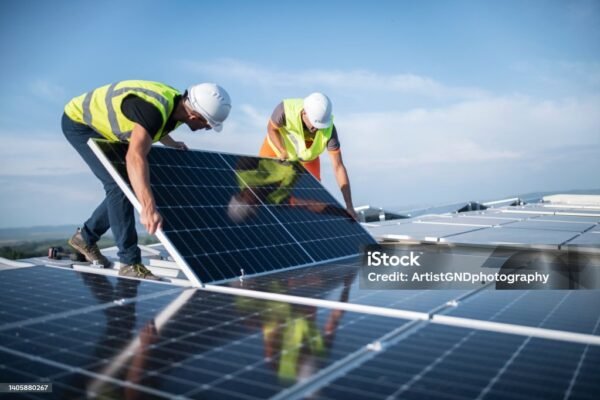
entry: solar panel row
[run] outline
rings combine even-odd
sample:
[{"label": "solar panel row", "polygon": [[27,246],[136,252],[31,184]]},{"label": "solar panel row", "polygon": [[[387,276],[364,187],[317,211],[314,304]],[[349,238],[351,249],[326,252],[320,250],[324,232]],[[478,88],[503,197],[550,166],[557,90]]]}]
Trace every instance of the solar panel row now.
[{"label": "solar panel row", "polygon": [[[267,301],[180,288],[178,293],[169,292],[151,299],[140,299],[135,291],[168,287],[163,285],[33,266],[26,270],[2,271],[2,287],[12,286],[26,275],[41,275],[73,290],[88,292],[87,300],[98,305],[94,310],[69,300],[72,313],[31,324],[4,329],[0,325],[0,369],[3,382],[53,382],[53,398],[80,398],[93,397],[124,398],[132,392],[143,398],[171,398],[176,395],[192,398],[266,398],[363,347],[405,322],[401,320],[271,301]],[[52,286],[40,286],[37,301],[53,304],[59,302]],[[11,298],[15,307],[29,307],[28,292],[18,291]],[[135,300],[128,303],[122,303],[123,297]]]},{"label": "solar panel row", "polygon": [[[326,308],[253,298],[41,267],[0,271],[0,374],[4,382],[49,382],[54,384],[52,398],[266,398],[437,398],[441,399],[554,398],[596,398],[600,390],[597,372],[600,365],[598,292],[462,291],[391,291],[357,290],[358,260],[348,258],[343,262],[282,271],[278,269],[356,255],[359,246],[373,240],[306,171],[297,165],[250,157],[156,148],[150,152],[151,183],[161,213],[165,216],[164,237],[167,247],[189,269],[190,279],[199,277],[204,282],[225,280],[241,274],[271,272],[266,275],[223,284],[246,289],[337,301]],[[471,322],[489,321],[560,330],[567,336],[579,333],[579,343],[446,326],[425,319],[412,321],[343,310],[348,303],[469,318]],[[96,142],[96,152],[134,202],[127,180],[124,162],[125,145]],[[457,250],[456,256],[482,257],[492,269],[502,264],[503,256],[488,250],[463,254]],[[49,398],[48,394],[28,394],[27,398]]]},{"label": "solar panel row", "polygon": [[[409,326],[406,320],[222,294],[44,267],[32,267],[1,272],[0,290],[26,288],[26,277],[55,284],[39,284],[34,303],[28,290],[14,290],[11,294],[12,310],[35,310],[35,304],[43,305],[44,319],[24,319],[16,325],[6,321],[0,327],[0,374],[5,382],[53,382],[53,394],[29,394],[27,398],[123,398],[129,396],[148,398],[265,398],[290,394],[326,399],[353,398],[487,398],[594,398],[600,389],[596,376],[600,361],[600,346],[589,345],[438,325],[421,321],[405,334],[389,335]],[[568,311],[597,301],[597,292],[555,292],[547,305],[537,293],[524,291],[475,293],[450,314],[562,329],[571,329],[598,335],[600,322],[596,308],[590,307],[583,316]],[[343,296],[344,287],[354,287],[355,271],[347,283],[343,277],[336,285],[330,272],[350,267],[343,266],[321,266],[278,273],[283,277],[270,282],[302,278],[310,269],[329,277],[323,281],[304,284],[305,289],[313,288],[320,295],[327,292]],[[367,345],[384,340],[381,351],[365,351]],[[56,282],[69,289],[65,298],[56,294]],[[442,306],[448,298],[440,296],[437,305]],[[398,298],[401,303],[418,294]],[[314,381],[320,371],[328,372]]]},{"label": "solar panel row", "polygon": [[420,399],[424,398],[437,399],[593,399],[600,393],[600,382],[597,378],[597,369],[600,364],[600,347],[571,343],[566,343],[443,326],[429,325],[348,373],[312,394],[310,398],[325,399],[351,398],[356,399]]}]

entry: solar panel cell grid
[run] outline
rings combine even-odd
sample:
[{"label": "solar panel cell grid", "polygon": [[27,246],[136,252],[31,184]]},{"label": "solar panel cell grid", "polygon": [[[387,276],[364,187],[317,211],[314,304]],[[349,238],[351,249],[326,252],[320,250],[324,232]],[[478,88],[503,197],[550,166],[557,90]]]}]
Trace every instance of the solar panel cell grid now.
[{"label": "solar panel cell grid", "polygon": [[[158,210],[164,217],[163,232],[181,257],[202,282],[220,281],[240,276],[242,269],[246,275],[323,261],[357,254],[362,246],[374,241],[357,222],[350,218],[333,197],[298,163],[283,163],[273,160],[198,151],[181,151],[154,146],[148,155],[151,187],[155,196]],[[126,145],[96,141],[92,146],[97,148],[126,186],[128,177],[124,168]]]},{"label": "solar panel cell grid", "polygon": [[[340,263],[334,263],[286,271],[274,272],[265,276],[250,277],[243,282],[242,288],[275,293],[280,293],[317,299],[322,299],[397,309],[426,312],[433,310],[467,292],[463,290],[365,290],[359,288],[357,273],[362,264],[361,260],[351,258],[350,262]],[[235,287],[241,286],[237,281],[226,284]]]},{"label": "solar panel cell grid", "polygon": [[[600,391],[600,380],[591,381],[588,374],[593,370],[589,351],[597,347],[565,343],[449,327],[430,325],[405,339],[314,394],[314,398],[390,398],[483,399],[569,398],[568,393],[574,398],[584,398]],[[579,365],[579,371],[585,370],[586,374],[577,373]]]},{"label": "solar panel cell grid", "polygon": [[450,311],[449,315],[495,321],[528,326],[538,326],[551,329],[582,333],[592,333],[600,316],[600,310],[597,306],[600,302],[600,291],[594,290],[572,291],[491,291],[484,291],[472,298],[467,299],[458,307]]},{"label": "solar panel cell grid", "polygon": [[[74,314],[20,327],[0,330],[0,352],[3,356],[0,368],[10,370],[18,380],[47,380],[56,385],[56,393],[82,398],[92,393],[121,398],[126,387],[133,384],[145,398],[150,395],[204,397],[211,393],[223,396],[242,393],[251,398],[268,397],[293,384],[310,370],[309,376],[324,367],[356,351],[405,322],[400,320],[332,310],[188,290],[120,305],[117,295],[105,286],[90,287],[90,297],[96,297],[104,292],[107,308],[90,310],[84,308]],[[176,311],[166,320],[160,315],[176,306]],[[76,274],[67,274],[66,281],[79,279]]]},{"label": "solar panel cell grid", "polygon": [[[165,216],[164,234],[193,272],[205,282],[236,278],[242,269],[248,274],[266,272],[270,274],[222,283],[227,286],[319,299],[334,300],[327,308],[260,299],[41,267],[3,271],[0,287],[0,373],[3,381],[54,383],[53,398],[123,398],[134,395],[140,398],[266,398],[273,397],[347,398],[460,399],[596,398],[599,391],[600,346],[594,345],[600,332],[599,291],[473,291],[453,308],[442,307],[448,301],[466,295],[467,291],[393,291],[359,290],[356,276],[361,264],[357,257],[317,266],[313,263],[357,254],[359,246],[373,241],[306,170],[297,165],[249,157],[157,148],[150,151],[151,182],[160,212]],[[341,311],[355,304],[446,314],[447,319],[432,317],[410,323],[403,319],[376,316],[359,307],[360,312]],[[481,321],[504,322],[503,329],[537,327],[564,331],[553,340],[536,338],[532,331],[510,334],[471,329],[474,325],[487,330]],[[124,164],[125,145],[97,143],[122,180],[128,182]],[[470,319],[470,329],[439,325],[459,321],[452,316]],[[492,259],[488,251],[470,252],[459,254]],[[539,226],[561,228],[564,223],[553,221]],[[310,267],[277,271],[283,268],[306,264]],[[496,228],[500,231],[525,232],[521,229]],[[27,394],[28,398],[50,398],[46,395]],[[381,342],[381,350],[369,345]]]},{"label": "solar panel cell grid", "polygon": [[83,274],[54,268],[40,267],[25,268],[2,271],[0,282],[0,324],[15,323],[35,318],[41,318],[59,313],[72,311],[74,309],[98,305],[104,302],[102,296],[96,297],[90,296],[89,286],[92,285],[102,288],[105,293],[119,292],[122,298],[147,295],[173,290],[173,287],[137,281],[120,280],[117,288],[117,278],[87,274]]}]

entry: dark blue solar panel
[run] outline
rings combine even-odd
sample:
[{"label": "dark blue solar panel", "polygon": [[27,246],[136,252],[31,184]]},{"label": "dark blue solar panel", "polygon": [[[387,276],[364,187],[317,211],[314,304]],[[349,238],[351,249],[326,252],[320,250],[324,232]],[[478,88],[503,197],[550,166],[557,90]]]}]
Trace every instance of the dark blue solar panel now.
[{"label": "dark blue solar panel", "polygon": [[[155,283],[137,281],[77,272],[39,266],[2,271],[0,282],[0,326],[5,324],[16,323],[34,318],[41,318],[59,313],[69,312],[79,308],[96,306],[105,303],[107,298],[114,296],[124,299],[151,294],[158,294],[165,291],[172,291],[174,287]],[[90,297],[90,287],[98,288],[93,292],[98,294]]]},{"label": "dark blue solar panel", "polygon": [[597,378],[597,372],[600,365],[600,347],[479,331],[443,326],[428,325],[316,392],[309,398],[326,399],[350,398],[355,399],[388,399],[392,398],[411,399],[522,399],[541,398],[545,399],[596,398],[600,390],[600,382]]},{"label": "dark blue solar panel", "polygon": [[[274,160],[199,151],[182,151],[155,146],[148,155],[151,187],[156,199],[158,209],[164,218],[163,231],[193,272],[204,282],[218,281],[239,276],[242,269],[246,275],[306,264],[358,254],[361,246],[374,242],[358,222],[354,221],[328,192],[298,163],[284,163]],[[124,181],[128,182],[124,162],[127,145],[95,141],[98,146]]]},{"label": "dark blue solar panel", "polygon": [[553,291],[547,290],[531,291],[497,290],[486,290],[473,297],[467,299],[447,314],[454,316],[470,318],[528,326],[532,326],[588,334],[593,332],[600,317],[600,290],[592,290]]},{"label": "dark blue solar panel", "polygon": [[[323,299],[364,305],[423,312],[430,312],[468,292],[464,290],[366,290],[359,287],[358,276],[359,270],[363,264],[362,259],[356,258],[342,262],[335,262],[321,265],[271,273],[267,275],[246,278],[241,286],[242,288],[274,293],[280,293],[317,299]],[[227,282],[225,285],[240,287],[240,282]]]},{"label": "dark blue solar panel", "polygon": [[[193,289],[181,289],[154,297],[136,298],[134,302],[123,303],[121,295],[106,285],[97,283],[86,286],[89,299],[102,298],[104,307],[74,309],[73,313],[38,322],[3,329],[0,325],[0,369],[3,379],[11,379],[15,382],[51,382],[54,386],[54,395],[29,396],[37,398],[126,398],[134,394],[143,398],[185,396],[191,398],[217,398],[243,395],[247,398],[268,398],[355,352],[406,322],[398,319],[212,293]],[[78,274],[60,271],[65,276],[64,285],[77,284],[70,279]],[[23,303],[28,294],[23,292],[15,298],[15,303]],[[116,283],[140,281],[118,279]],[[166,285],[154,284],[158,288]]]}]

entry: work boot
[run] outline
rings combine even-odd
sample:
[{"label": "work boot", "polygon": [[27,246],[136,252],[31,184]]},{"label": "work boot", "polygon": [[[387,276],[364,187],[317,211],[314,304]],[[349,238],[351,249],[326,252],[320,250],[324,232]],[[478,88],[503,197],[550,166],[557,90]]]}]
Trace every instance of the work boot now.
[{"label": "work boot", "polygon": [[152,274],[152,272],[147,269],[143,264],[139,263],[124,265],[120,267],[119,276],[131,277],[144,279],[151,280],[161,280],[160,278]]},{"label": "work boot", "polygon": [[103,255],[100,250],[96,244],[88,245],[83,238],[82,234],[80,229],[78,228],[75,234],[68,240],[68,244],[73,248],[82,254],[83,254],[86,260],[93,263],[96,262],[103,265],[104,268],[108,268],[112,265],[108,258]]}]

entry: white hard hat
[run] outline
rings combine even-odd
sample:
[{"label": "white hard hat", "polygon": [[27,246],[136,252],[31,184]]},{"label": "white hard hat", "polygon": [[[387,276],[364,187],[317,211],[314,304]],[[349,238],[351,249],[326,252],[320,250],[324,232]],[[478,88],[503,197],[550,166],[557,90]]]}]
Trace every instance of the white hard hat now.
[{"label": "white hard hat", "polygon": [[227,213],[230,220],[237,224],[239,224],[243,222],[256,214],[258,208],[244,201],[237,195],[233,195],[228,205]]},{"label": "white hard hat", "polygon": [[311,124],[318,129],[324,129],[329,127],[332,122],[332,104],[329,98],[323,94],[316,91],[305,98],[303,108]]},{"label": "white hard hat", "polygon": [[187,91],[189,101],[194,110],[203,116],[214,130],[218,132],[222,131],[222,123],[228,116],[231,109],[231,100],[227,91],[218,85],[213,83],[203,83],[189,87]]}]

